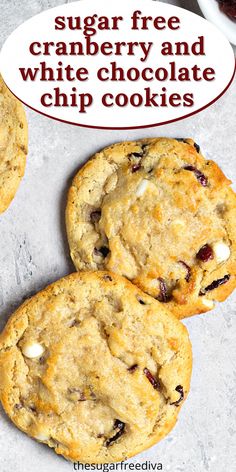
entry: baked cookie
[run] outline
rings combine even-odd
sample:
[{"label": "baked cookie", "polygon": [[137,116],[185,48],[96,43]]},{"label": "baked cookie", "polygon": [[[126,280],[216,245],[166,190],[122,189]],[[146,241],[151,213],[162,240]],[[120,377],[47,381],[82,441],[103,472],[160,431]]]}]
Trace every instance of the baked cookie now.
[{"label": "baked cookie", "polygon": [[27,123],[25,113],[22,105],[11,93],[4,83],[0,75],[0,213],[4,212],[7,209],[15,195],[21,180],[24,174],[26,160],[28,141]]},{"label": "baked cookie", "polygon": [[66,214],[67,231],[72,258],[77,270],[94,270],[106,268],[130,279],[144,291],[167,305],[177,318],[182,318],[207,311],[214,307],[214,300],[223,301],[235,288],[236,263],[235,265],[236,243],[235,231],[236,197],[228,180],[215,162],[207,160],[201,155],[199,146],[190,139],[183,140],[161,138],[116,144],[96,154],[76,175],[69,192]]},{"label": "baked cookie", "polygon": [[58,453],[71,460],[89,463],[100,463],[124,460],[149,447],[167,435],[176,422],[179,410],[188,393],[191,373],[191,347],[186,328],[158,302],[144,293],[124,278],[107,272],[73,274],[53,284],[22,305],[10,319],[0,338],[0,398],[5,410],[14,423],[22,430],[39,441],[46,443]]}]

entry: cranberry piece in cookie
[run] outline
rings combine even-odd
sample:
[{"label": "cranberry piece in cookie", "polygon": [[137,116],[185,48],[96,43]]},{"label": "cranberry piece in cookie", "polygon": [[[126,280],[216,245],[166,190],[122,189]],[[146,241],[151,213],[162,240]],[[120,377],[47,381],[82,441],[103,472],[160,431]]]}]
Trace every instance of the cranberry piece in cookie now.
[{"label": "cranberry piece in cookie", "polygon": [[208,185],[208,180],[207,178],[200,170],[193,166],[189,165],[184,167],[185,170],[190,171],[194,173],[197,179],[202,186],[205,187]]},{"label": "cranberry piece in cookie", "polygon": [[171,403],[171,405],[179,406],[179,404],[183,401],[184,397],[184,391],[183,386],[179,385],[174,389],[180,394],[180,395],[179,399],[176,401]]},{"label": "cranberry piece in cookie", "polygon": [[161,386],[159,381],[156,379],[155,378],[147,368],[143,368],[145,369],[143,370],[145,375],[153,387],[153,388],[157,390],[160,389]]},{"label": "cranberry piece in cookie", "polygon": [[213,259],[214,258],[214,254],[212,248],[209,244],[205,244],[205,245],[201,247],[196,256],[197,259],[203,262],[206,262]]},{"label": "cranberry piece in cookie", "polygon": [[116,434],[113,436],[107,439],[105,443],[105,446],[108,447],[110,446],[115,442],[124,434],[125,430],[125,423],[117,419],[116,418],[114,425],[114,430],[117,430]]},{"label": "cranberry piece in cookie", "polygon": [[205,293],[216,289],[220,286],[226,284],[230,279],[230,275],[228,274],[223,277],[219,279],[215,280],[209,285],[202,290],[201,289],[200,295],[204,295]]}]

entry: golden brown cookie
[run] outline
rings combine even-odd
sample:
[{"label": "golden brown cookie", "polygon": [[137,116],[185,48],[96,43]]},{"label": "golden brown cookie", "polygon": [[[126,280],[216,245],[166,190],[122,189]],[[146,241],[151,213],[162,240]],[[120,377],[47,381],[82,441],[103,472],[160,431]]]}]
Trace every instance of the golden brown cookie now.
[{"label": "golden brown cookie", "polygon": [[4,83],[0,75],[0,213],[4,212],[7,209],[15,195],[21,180],[24,174],[28,144],[28,136],[26,116],[22,105],[11,93]]},{"label": "golden brown cookie", "polygon": [[107,148],[97,154],[82,167],[75,177],[69,192],[66,214],[67,232],[72,258],[77,270],[88,270],[107,269],[129,278],[144,291],[165,304],[178,318],[182,318],[207,311],[214,307],[214,301],[222,301],[234,290],[236,283],[236,239],[235,235],[236,197],[230,186],[231,182],[225,176],[215,162],[204,159],[197,144],[191,139],[181,140],[161,138],[119,143]]},{"label": "golden brown cookie", "polygon": [[74,461],[100,463],[124,460],[149,447],[168,434],[176,422],[180,408],[189,391],[192,359],[190,342],[186,328],[172,315],[167,312],[166,307],[144,293],[124,278],[108,272],[75,273],[58,281],[23,304],[10,319],[0,338],[0,397],[3,407],[16,426],[34,438],[47,444],[57,452]]}]

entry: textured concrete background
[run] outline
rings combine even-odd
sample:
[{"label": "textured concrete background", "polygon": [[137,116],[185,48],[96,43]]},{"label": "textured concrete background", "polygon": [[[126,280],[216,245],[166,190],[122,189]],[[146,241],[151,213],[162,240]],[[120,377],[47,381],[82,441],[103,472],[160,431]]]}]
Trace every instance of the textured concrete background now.
[{"label": "textured concrete background", "polygon": [[[0,217],[0,330],[11,313],[25,298],[51,282],[72,271],[65,234],[64,213],[67,190],[72,177],[79,165],[97,150],[116,141],[148,136],[165,135],[169,136],[192,137],[202,146],[208,158],[214,158],[230,178],[236,182],[236,135],[235,131],[236,111],[236,81],[227,93],[214,105],[194,117],[175,124],[145,130],[127,131],[98,131],[82,129],[54,121],[28,110],[29,130],[29,155],[25,177],[10,209]],[[173,472],[232,472],[236,470],[236,367],[236,344],[235,339],[236,317],[235,294],[212,312],[186,321],[193,344],[194,364],[191,393],[181,413],[177,426],[165,440],[145,453],[136,457],[134,461],[150,460],[163,463],[163,470]],[[73,470],[73,466],[57,456],[45,446],[39,445],[14,428],[1,409],[0,414],[0,472],[7,472],[67,472]],[[58,0],[0,0],[0,46],[15,27],[28,18],[46,9],[64,3]],[[199,13],[197,1],[168,1]]]}]

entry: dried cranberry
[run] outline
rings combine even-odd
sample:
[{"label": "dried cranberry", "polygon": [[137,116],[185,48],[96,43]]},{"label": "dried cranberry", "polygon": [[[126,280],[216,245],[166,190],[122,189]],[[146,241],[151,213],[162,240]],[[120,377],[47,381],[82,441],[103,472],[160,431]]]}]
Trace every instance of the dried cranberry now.
[{"label": "dried cranberry", "polygon": [[167,286],[165,280],[162,278],[158,278],[158,279],[160,286],[160,293],[158,297],[157,296],[158,301],[163,302],[161,303],[166,303],[168,301],[167,290]]},{"label": "dried cranberry", "polygon": [[148,146],[148,144],[142,144],[141,147],[141,151],[139,152],[133,152],[129,154],[128,153],[128,158],[132,158],[133,157],[138,158],[142,158],[144,156],[146,149]]},{"label": "dried cranberry", "polygon": [[186,268],[187,272],[187,274],[185,278],[186,281],[189,282],[191,275],[191,269],[184,261],[180,260],[181,261],[177,261],[181,264]]},{"label": "dried cranberry", "polygon": [[208,262],[206,261],[211,260],[214,258],[214,254],[212,249],[210,245],[206,244],[203,246],[202,246],[196,255],[196,258],[201,261],[204,262]]},{"label": "dried cranberry", "polygon": [[128,158],[130,159],[131,158],[142,158],[143,156],[143,151],[139,152],[135,152],[128,154]]},{"label": "dried cranberry", "polygon": [[105,443],[105,446],[108,447],[120,438],[120,436],[124,433],[125,427],[125,423],[118,419],[116,419],[114,423],[114,427],[112,427],[116,430],[118,429],[117,433],[112,437],[107,439]]},{"label": "dried cranberry", "polygon": [[173,405],[177,406],[183,401],[184,397],[184,391],[182,386],[180,385],[179,385],[174,389],[180,394],[180,398],[175,402],[172,402],[171,405]]},{"label": "dried cranberry", "polygon": [[128,368],[128,370],[130,373],[134,373],[132,372],[136,371],[137,367],[138,369],[138,364],[134,364],[134,365]]},{"label": "dried cranberry", "polygon": [[121,421],[122,420],[116,419],[114,425],[114,429],[118,429],[120,430],[124,429],[125,425],[126,424]]},{"label": "dried cranberry", "polygon": [[[182,138],[174,138],[179,142],[183,142],[187,144],[189,144],[186,139]],[[200,151],[200,146],[196,143],[194,141],[194,146],[197,152],[199,153]]]},{"label": "dried cranberry", "polygon": [[147,368],[143,368],[145,369],[143,371],[145,375],[149,381],[152,385],[154,389],[158,390],[162,387],[161,386],[160,382],[156,379],[154,377],[151,373]]},{"label": "dried cranberry", "polygon": [[143,153],[144,152],[139,153],[135,152],[130,155],[138,158],[141,157],[142,157]]},{"label": "dried cranberry", "polygon": [[187,144],[189,143],[185,140],[187,139],[181,138],[175,138],[175,140],[177,140],[179,142],[185,142],[183,143]]},{"label": "dried cranberry", "polygon": [[140,162],[139,164],[133,165],[132,168],[132,173],[134,173],[138,171],[139,169],[140,171],[141,166]]},{"label": "dried cranberry", "polygon": [[229,273],[222,278],[214,281],[204,289],[200,291],[199,295],[202,296],[206,293],[206,292],[211,291],[228,282],[230,278],[230,277]]},{"label": "dried cranberry", "polygon": [[90,219],[92,223],[96,223],[100,220],[101,216],[101,211],[99,210],[95,210],[97,211],[93,211],[90,215]]},{"label": "dried cranberry", "polygon": [[101,255],[105,258],[109,253],[110,252],[108,247],[104,246],[103,246],[99,248],[95,248],[94,250],[95,254],[101,256]]},{"label": "dried cranberry", "polygon": [[195,167],[190,165],[186,166],[183,168],[188,171],[194,172],[195,175],[200,184],[205,187],[208,185],[208,180],[206,176],[199,170]]}]

